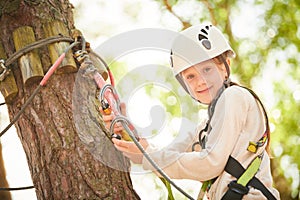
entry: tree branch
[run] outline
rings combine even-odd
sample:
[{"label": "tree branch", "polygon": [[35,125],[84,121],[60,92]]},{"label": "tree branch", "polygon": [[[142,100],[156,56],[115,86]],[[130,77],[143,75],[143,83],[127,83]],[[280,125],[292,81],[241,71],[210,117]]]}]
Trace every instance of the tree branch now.
[{"label": "tree branch", "polygon": [[183,26],[183,30],[191,26],[192,25],[188,22],[184,20],[173,11],[172,7],[169,3],[168,0],[163,0],[163,3],[167,10],[177,18],[181,22]]},{"label": "tree branch", "polygon": [[213,6],[211,4],[208,0],[199,0],[200,2],[204,2],[203,3],[208,10],[210,15],[211,21],[211,22],[213,25],[217,25],[217,21],[215,17]]}]

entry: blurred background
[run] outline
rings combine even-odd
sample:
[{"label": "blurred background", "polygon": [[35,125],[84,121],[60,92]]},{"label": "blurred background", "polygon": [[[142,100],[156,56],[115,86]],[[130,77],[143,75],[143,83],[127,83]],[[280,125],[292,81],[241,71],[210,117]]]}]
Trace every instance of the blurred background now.
[{"label": "blurred background", "polygon": [[[275,187],[280,191],[282,200],[299,199],[300,181],[300,160],[299,156],[300,148],[300,58],[300,0],[218,0],[214,1],[206,0],[101,0],[84,1],[80,0],[69,0],[74,6],[74,19],[76,28],[80,30],[91,44],[92,48],[96,48],[112,36],[128,31],[140,28],[163,28],[175,31],[179,31],[191,25],[206,22],[210,22],[216,25],[225,33],[237,55],[232,62],[232,79],[254,90],[265,104],[269,115],[271,126],[272,170]],[[14,129],[10,129],[1,139],[5,164],[7,171],[7,178],[11,187],[27,186],[32,184],[25,155]],[[166,192],[161,183],[151,174],[138,175],[132,174],[133,186],[142,199],[166,199]],[[34,192],[30,190],[12,192],[13,199],[18,200],[24,199],[32,200],[36,199]],[[112,66],[112,70],[116,74],[116,78],[120,79],[122,74],[131,63],[124,61],[116,66]],[[188,192],[196,194],[199,189],[198,184],[195,190],[195,183],[183,180],[179,182]],[[0,125],[2,130],[9,122],[5,106],[1,106]]]}]

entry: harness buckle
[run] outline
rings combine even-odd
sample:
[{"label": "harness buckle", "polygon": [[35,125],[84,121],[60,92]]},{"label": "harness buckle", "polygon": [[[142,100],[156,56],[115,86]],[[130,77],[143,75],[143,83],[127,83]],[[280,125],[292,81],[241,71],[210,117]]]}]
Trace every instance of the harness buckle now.
[{"label": "harness buckle", "polygon": [[246,195],[249,191],[249,188],[246,186],[240,185],[242,184],[237,183],[237,181],[232,181],[228,184],[229,190],[230,190],[234,192],[242,195]]},{"label": "harness buckle", "polygon": [[250,141],[248,146],[247,149],[249,152],[256,153],[258,149],[258,144],[255,142]]}]

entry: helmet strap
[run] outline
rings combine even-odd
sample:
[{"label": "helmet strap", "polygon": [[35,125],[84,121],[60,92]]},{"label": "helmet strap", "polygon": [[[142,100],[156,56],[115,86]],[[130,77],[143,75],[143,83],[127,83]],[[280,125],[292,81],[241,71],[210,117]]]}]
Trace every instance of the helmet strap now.
[{"label": "helmet strap", "polygon": [[226,60],[222,54],[221,53],[220,57],[225,66],[227,74],[227,77],[225,79],[224,84],[226,88],[229,87],[231,82],[230,77],[230,69],[228,63],[227,64]]},{"label": "helmet strap", "polygon": [[200,131],[199,136],[199,140],[198,144],[204,149],[205,147],[205,143],[207,139],[205,135],[203,138],[202,140],[202,134],[203,132],[207,132],[207,136],[209,134],[212,128],[211,127],[211,120],[213,116],[217,102],[222,94],[226,88],[230,87],[231,83],[231,81],[229,77],[230,75],[230,69],[228,64],[225,59],[223,55],[221,53],[220,57],[225,66],[227,72],[227,76],[225,79],[223,84],[224,84],[219,90],[216,96],[209,105],[208,110],[208,115],[209,119],[208,120],[205,128]]}]

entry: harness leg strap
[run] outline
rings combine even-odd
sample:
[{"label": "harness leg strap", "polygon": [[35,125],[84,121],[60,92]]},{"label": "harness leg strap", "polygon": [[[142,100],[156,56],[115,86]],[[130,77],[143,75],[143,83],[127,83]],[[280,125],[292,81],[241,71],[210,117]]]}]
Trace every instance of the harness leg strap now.
[{"label": "harness leg strap", "polygon": [[[254,176],[249,182],[246,186],[239,184],[235,181],[230,182],[228,186],[229,188],[222,198],[222,200],[241,200],[244,195],[248,193],[249,190],[248,187],[251,186],[261,191],[268,200],[276,200],[276,199],[272,193],[267,189],[261,181]],[[237,160],[230,156],[225,167],[225,171],[233,176],[238,179],[241,177],[246,170],[243,167]]]}]

